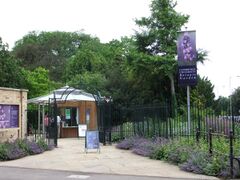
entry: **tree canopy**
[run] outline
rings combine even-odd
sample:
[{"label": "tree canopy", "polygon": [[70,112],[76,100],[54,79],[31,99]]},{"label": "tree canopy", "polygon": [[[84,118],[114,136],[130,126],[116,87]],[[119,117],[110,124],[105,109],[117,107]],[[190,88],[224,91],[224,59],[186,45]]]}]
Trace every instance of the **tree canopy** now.
[{"label": "tree canopy", "polygon": [[1,76],[0,81],[1,86],[4,87],[21,88],[25,86],[25,81],[23,73],[23,69],[20,66],[20,61],[17,61],[11,54],[8,50],[8,45],[3,43],[1,37],[0,40],[0,72]]},{"label": "tree canopy", "polygon": [[[183,88],[177,88],[177,77],[176,44],[177,34],[188,20],[189,16],[179,13],[175,10],[176,2],[172,0],[153,0],[150,8],[151,12],[150,16],[134,20],[140,29],[132,37],[123,37],[119,40],[113,40],[107,43],[103,43],[96,37],[80,32],[62,32],[58,31],[52,32],[31,32],[16,42],[15,47],[9,52],[5,43],[0,42],[0,61],[1,65],[0,70],[2,75],[0,80],[3,86],[25,88],[29,89],[29,97],[35,97],[66,84],[96,94],[99,92],[103,95],[112,97],[116,103],[122,104],[164,102],[170,99],[175,103],[177,98],[179,106],[184,103],[185,93]],[[199,84],[193,88],[192,100],[208,106],[212,105],[214,100],[213,86],[209,79],[198,77]],[[201,50],[198,54],[198,58],[201,63],[205,60],[207,55],[206,51]]]},{"label": "tree canopy", "polygon": [[26,69],[32,70],[40,66],[44,67],[44,68],[49,70],[50,76],[51,79],[57,81],[62,81],[63,79],[66,62],[68,58],[72,56],[76,53],[78,49],[83,43],[92,39],[89,35],[79,32],[73,32],[75,33],[67,32],[58,32],[60,31],[52,32],[40,32],[40,33],[33,31],[28,34],[21,39],[17,41],[13,49],[13,53],[15,57],[22,60],[22,64]]}]

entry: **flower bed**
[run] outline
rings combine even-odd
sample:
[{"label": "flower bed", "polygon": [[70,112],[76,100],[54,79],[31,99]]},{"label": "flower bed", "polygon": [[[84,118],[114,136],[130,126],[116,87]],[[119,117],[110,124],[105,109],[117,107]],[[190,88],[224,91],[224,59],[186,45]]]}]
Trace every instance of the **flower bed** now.
[{"label": "flower bed", "polygon": [[43,139],[39,139],[37,142],[26,140],[28,139],[17,139],[16,141],[10,142],[1,143],[0,146],[0,161],[12,160],[21,158],[26,156],[31,155],[39,154],[47,150],[51,150],[53,147],[48,146],[44,140]]},{"label": "flower bed", "polygon": [[[202,140],[201,143],[197,144],[194,139],[183,138],[180,140],[168,140],[163,138],[159,138],[149,139],[141,137],[133,137],[126,139],[117,144],[117,148],[131,150],[133,153],[152,158],[153,159],[162,160],[178,165],[182,170],[195,173],[208,175],[221,177],[226,178],[230,177],[230,173],[229,156],[228,157],[229,150],[226,139],[218,139],[213,145],[216,151],[212,154],[209,154],[208,149],[208,145],[206,141]],[[234,177],[239,177],[239,168],[236,161],[234,164]],[[240,150],[236,147],[237,151]],[[238,144],[235,145],[238,147]]]}]

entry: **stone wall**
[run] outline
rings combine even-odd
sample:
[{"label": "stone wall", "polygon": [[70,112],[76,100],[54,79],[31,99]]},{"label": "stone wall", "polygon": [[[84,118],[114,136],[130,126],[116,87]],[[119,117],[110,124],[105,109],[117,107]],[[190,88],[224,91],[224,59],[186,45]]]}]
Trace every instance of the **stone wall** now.
[{"label": "stone wall", "polygon": [[19,127],[17,128],[0,128],[0,142],[2,142],[8,140],[12,140],[18,138],[23,138],[26,136],[27,132],[27,90],[23,89],[17,89],[0,87],[0,104],[7,105],[18,105],[19,107]]}]

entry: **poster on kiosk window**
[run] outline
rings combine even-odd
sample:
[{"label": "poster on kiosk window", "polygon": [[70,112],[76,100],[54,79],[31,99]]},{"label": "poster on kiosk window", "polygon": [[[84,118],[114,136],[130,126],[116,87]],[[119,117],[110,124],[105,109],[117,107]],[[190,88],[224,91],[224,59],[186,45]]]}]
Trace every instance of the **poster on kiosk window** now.
[{"label": "poster on kiosk window", "polygon": [[178,84],[181,86],[195,86],[197,83],[197,69],[196,62],[197,58],[196,43],[196,32],[194,31],[184,31],[179,33],[177,41],[178,64]]},{"label": "poster on kiosk window", "polygon": [[78,136],[81,137],[85,137],[86,136],[87,126],[86,124],[79,124],[78,127]]}]

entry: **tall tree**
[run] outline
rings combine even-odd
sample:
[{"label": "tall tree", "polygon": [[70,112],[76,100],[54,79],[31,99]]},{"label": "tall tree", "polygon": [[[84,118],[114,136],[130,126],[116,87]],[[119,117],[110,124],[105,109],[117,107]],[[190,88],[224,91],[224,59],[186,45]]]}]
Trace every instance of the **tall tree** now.
[{"label": "tall tree", "polygon": [[31,32],[18,41],[17,41],[13,50],[14,55],[18,58],[22,59],[23,65],[26,69],[32,70],[40,66],[44,67],[44,68],[49,70],[50,76],[51,79],[57,81],[63,81],[63,77],[65,70],[66,60],[77,52],[79,47],[81,46],[83,42],[91,40],[93,38],[88,35],[78,32],[70,33],[72,32],[61,32],[57,31],[55,32]]},{"label": "tall tree", "polygon": [[191,97],[193,102],[193,103],[197,103],[197,104],[202,106],[205,107],[213,107],[214,105],[214,101],[215,95],[213,91],[214,87],[214,86],[208,78],[206,77],[200,78],[202,77],[198,76],[198,82],[197,86],[192,89]]},{"label": "tall tree", "polygon": [[176,53],[176,46],[177,32],[181,30],[181,28],[188,20],[189,16],[176,12],[174,8],[176,7],[177,3],[172,0],[153,0],[150,7],[151,13],[150,17],[144,17],[138,20],[136,20],[136,24],[142,28],[142,31],[136,33],[137,44],[140,51],[149,53],[154,55],[158,55],[167,56],[172,59],[175,59]]},{"label": "tall tree", "polygon": [[29,70],[24,69],[23,72],[26,82],[26,88],[29,89],[28,96],[30,98],[36,97],[47,94],[50,91],[60,86],[61,85],[57,83],[50,80],[49,75],[49,71],[41,67],[39,67],[31,71]]},{"label": "tall tree", "polygon": [[174,8],[176,7],[177,3],[172,0],[153,0],[150,7],[151,9],[151,13],[150,17],[145,17],[135,21],[142,29],[141,31],[136,33],[136,38],[138,49],[143,52],[156,56],[161,56],[162,65],[159,69],[169,78],[171,86],[171,90],[172,98],[174,103],[176,102],[175,89],[175,82],[176,62],[175,58],[177,54],[176,51],[176,43],[177,35],[178,31],[180,31],[182,26],[188,21],[189,16],[176,12]]},{"label": "tall tree", "polygon": [[229,104],[229,98],[221,96],[215,101],[214,105],[214,109],[217,114],[226,115],[229,111],[230,107],[229,109],[230,102]]},{"label": "tall tree", "polygon": [[25,86],[25,79],[23,74],[23,70],[20,66],[20,62],[15,59],[8,50],[8,45],[3,43],[1,37],[0,40],[0,81],[0,85],[3,87],[20,88],[24,88]]}]

